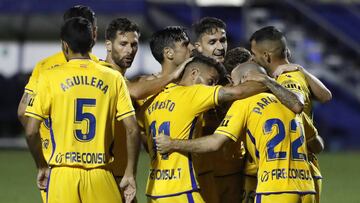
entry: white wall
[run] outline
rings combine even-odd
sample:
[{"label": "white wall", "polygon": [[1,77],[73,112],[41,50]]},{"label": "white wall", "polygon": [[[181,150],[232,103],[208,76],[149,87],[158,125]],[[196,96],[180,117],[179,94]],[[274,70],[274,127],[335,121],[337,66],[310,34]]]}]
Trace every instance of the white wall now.
[{"label": "white wall", "polygon": [[[60,46],[60,42],[26,42],[23,46],[23,53],[21,58],[20,54],[21,46],[18,42],[14,41],[2,41],[0,44],[0,74],[6,77],[10,77],[18,72],[22,72],[24,73],[31,72],[36,63],[41,60],[61,50]],[[126,75],[129,77],[140,74],[147,74],[159,72],[161,69],[160,64],[153,58],[148,44],[140,44],[138,52],[133,63],[132,67],[128,70]],[[105,59],[106,55],[106,51],[104,47],[104,42],[100,41],[95,45],[93,49],[93,53],[101,59]]]}]

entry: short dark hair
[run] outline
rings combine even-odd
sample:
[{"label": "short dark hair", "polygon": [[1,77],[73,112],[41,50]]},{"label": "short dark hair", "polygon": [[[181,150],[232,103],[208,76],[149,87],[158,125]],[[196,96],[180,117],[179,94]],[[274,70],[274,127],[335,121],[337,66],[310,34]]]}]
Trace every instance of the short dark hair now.
[{"label": "short dark hair", "polygon": [[191,64],[195,64],[198,63],[203,64],[207,66],[212,67],[216,69],[220,77],[219,76],[219,81],[223,79],[227,73],[227,72],[223,64],[210,57],[204,55],[199,53],[198,53],[194,55],[192,60],[187,64],[185,68],[191,65]]},{"label": "short dark hair", "polygon": [[105,33],[105,39],[108,40],[113,41],[116,37],[117,31],[121,32],[122,33],[131,32],[135,32],[139,33],[139,28],[137,24],[133,22],[126,18],[117,18],[113,20],[112,20],[107,27]]},{"label": "short dark hair", "polygon": [[207,33],[212,33],[214,29],[222,29],[226,30],[226,26],[225,22],[220,19],[212,17],[204,17],[197,22],[192,25],[193,31],[195,35],[195,38],[198,39],[204,34]]},{"label": "short dark hair", "polygon": [[96,18],[95,15],[95,13],[90,7],[82,5],[75,5],[66,11],[63,16],[63,20],[65,21],[71,18],[78,17],[82,17],[88,20],[94,27]]},{"label": "short dark hair", "polygon": [[257,42],[255,43],[260,43],[265,41],[269,41],[274,42],[277,44],[277,47],[274,47],[278,49],[279,56],[283,58],[287,56],[287,52],[286,39],[283,33],[279,30],[273,26],[268,26],[260,29],[253,33],[251,37],[250,38],[250,43],[253,41]]},{"label": "short dark hair", "polygon": [[90,22],[86,19],[81,17],[74,17],[76,18],[71,18],[64,22],[62,26],[61,27],[61,31],[60,38],[67,43],[70,49],[75,53],[79,53],[84,54],[89,53],[94,43],[92,26]]},{"label": "short dark hair", "polygon": [[186,33],[185,28],[178,26],[169,26],[167,27],[154,33],[152,36],[150,41],[150,45],[151,51],[155,59],[160,63],[164,62],[163,51],[166,46],[167,47],[174,47],[176,41],[177,42],[189,40],[188,34]]},{"label": "short dark hair", "polygon": [[225,67],[228,73],[230,73],[236,66],[240,64],[248,61],[251,59],[251,55],[250,51],[242,47],[237,47],[228,51],[225,57],[224,64]]}]

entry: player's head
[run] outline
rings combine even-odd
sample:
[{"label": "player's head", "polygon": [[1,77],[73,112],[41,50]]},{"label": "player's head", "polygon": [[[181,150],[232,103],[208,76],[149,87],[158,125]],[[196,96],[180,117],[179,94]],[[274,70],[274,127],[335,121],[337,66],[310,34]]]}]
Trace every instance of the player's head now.
[{"label": "player's head", "polygon": [[94,42],[93,36],[92,27],[91,23],[86,19],[81,17],[74,17],[76,18],[71,18],[64,22],[61,28],[60,36],[62,44],[62,49],[65,56],[68,60],[70,55],[77,54],[86,55],[90,52]]},{"label": "player's head", "polygon": [[176,65],[180,65],[184,61],[190,57],[193,47],[189,39],[188,35],[183,27],[177,26],[169,26],[159,31],[155,32],[152,36],[150,43],[151,52],[156,60],[162,65],[165,61],[172,61]]},{"label": "player's head", "polygon": [[194,44],[197,51],[205,55],[213,58],[220,62],[223,62],[227,49],[226,25],[223,21],[217,18],[209,17],[204,17],[194,24],[193,25],[193,31],[195,35],[195,40]]},{"label": "player's head", "polygon": [[182,81],[186,81],[186,85],[202,84],[207,85],[216,85],[221,78],[225,75],[226,71],[223,65],[219,62],[212,58],[205,56],[201,54],[197,54],[186,66],[182,80]]},{"label": "player's head", "polygon": [[112,60],[121,68],[129,68],[131,65],[137,52],[138,48],[139,39],[140,35],[139,28],[134,22],[132,22],[126,18],[116,18],[110,22],[106,29],[105,35],[107,54],[111,56]]},{"label": "player's head", "polygon": [[228,73],[231,73],[234,68],[238,65],[249,61],[252,59],[251,52],[248,50],[242,47],[237,47],[228,51],[225,57],[224,64],[225,67]]},{"label": "player's head", "polygon": [[97,34],[97,25],[95,13],[90,7],[82,5],[76,5],[64,12],[63,19],[65,21],[71,18],[77,17],[81,17],[86,19],[92,24],[93,30],[93,34],[94,40],[96,40]]},{"label": "player's head", "polygon": [[254,58],[254,60],[262,66],[268,69],[271,64],[275,61],[280,59],[287,59],[288,54],[288,50],[285,37],[283,33],[274,27],[272,26],[268,26],[256,31],[250,38],[251,48]]},{"label": "player's head", "polygon": [[232,70],[231,75],[232,80],[234,85],[237,85],[243,82],[242,79],[244,75],[254,73],[258,73],[267,74],[264,68],[259,65],[259,64],[252,62],[246,62],[238,65]]}]

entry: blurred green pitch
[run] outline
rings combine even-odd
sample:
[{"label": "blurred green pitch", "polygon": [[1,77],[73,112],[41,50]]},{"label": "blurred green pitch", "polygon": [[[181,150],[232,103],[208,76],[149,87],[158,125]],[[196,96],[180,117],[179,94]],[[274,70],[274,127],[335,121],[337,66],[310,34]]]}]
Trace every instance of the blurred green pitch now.
[{"label": "blurred green pitch", "polygon": [[[323,185],[322,202],[327,203],[337,203],[341,202],[352,203],[356,203],[360,202],[360,192],[359,188],[360,178],[360,152],[347,153],[341,152],[343,153],[324,153],[319,156],[323,178]],[[0,150],[0,202],[9,203],[34,203],[41,202],[39,193],[35,185],[36,171],[35,166],[29,152],[25,150]],[[137,198],[139,203],[146,203],[145,191],[148,162],[148,158],[146,152],[141,152],[138,168],[138,174],[137,178],[138,188]]]}]

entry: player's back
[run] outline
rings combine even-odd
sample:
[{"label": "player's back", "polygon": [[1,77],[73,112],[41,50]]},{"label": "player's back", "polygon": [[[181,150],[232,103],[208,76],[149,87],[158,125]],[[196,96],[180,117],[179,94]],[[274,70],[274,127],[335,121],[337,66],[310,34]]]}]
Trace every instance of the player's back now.
[{"label": "player's back", "polygon": [[51,114],[51,137],[53,144],[53,153],[50,159],[50,165],[73,166],[79,166],[85,168],[91,168],[101,166],[107,164],[111,159],[109,152],[111,143],[113,142],[113,132],[115,119],[117,111],[118,96],[121,88],[124,88],[121,75],[115,71],[99,65],[90,60],[71,60],[69,62],[45,72],[40,80],[39,85],[47,84],[48,96],[47,102],[51,102],[50,116]]},{"label": "player's back", "polygon": [[[257,178],[258,176],[257,194],[269,194],[283,192],[308,193],[315,193],[312,179],[307,158],[307,152],[306,145],[303,133],[303,126],[301,118],[285,107],[274,95],[267,93],[262,93],[251,97],[234,102],[230,110],[244,109],[237,113],[238,125],[247,130],[242,133],[246,136],[246,146],[251,156],[255,161],[258,166]],[[234,125],[232,122],[228,125]]]},{"label": "player's back", "polygon": [[217,95],[219,87],[211,87],[202,85],[184,86],[173,84],[169,84],[163,91],[153,97],[148,99],[143,106],[145,115],[144,123],[146,134],[148,138],[148,147],[151,160],[151,166],[147,189],[147,195],[155,197],[172,195],[184,192],[198,190],[198,186],[196,181],[191,154],[174,152],[169,155],[162,155],[157,153],[154,139],[152,139],[160,133],[163,133],[175,139],[192,139],[200,132],[202,124],[202,113],[207,110],[213,107],[217,104]]}]

